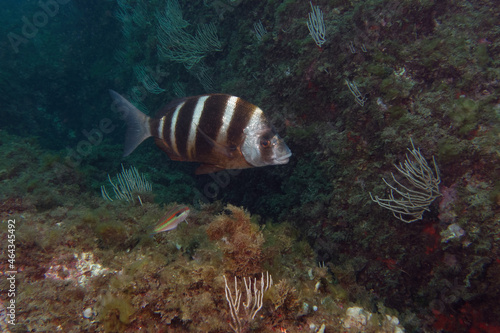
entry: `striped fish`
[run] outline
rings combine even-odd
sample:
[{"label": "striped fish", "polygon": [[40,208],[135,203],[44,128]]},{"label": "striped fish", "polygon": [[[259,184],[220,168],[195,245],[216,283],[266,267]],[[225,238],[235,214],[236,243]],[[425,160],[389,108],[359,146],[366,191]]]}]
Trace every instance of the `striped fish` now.
[{"label": "striped fish", "polygon": [[110,90],[111,95],[118,110],[123,113],[127,123],[127,134],[125,142],[124,156],[129,155],[142,141],[153,136],[158,147],[165,151],[172,160],[198,162],[203,164],[196,170],[196,174],[204,174],[219,171],[225,169],[240,169],[288,163],[291,151],[280,137],[269,124],[260,108],[238,97],[222,94],[213,94],[189,97],[174,101],[158,111],[157,115],[153,119],[147,116],[116,92]]},{"label": "striped fish", "polygon": [[187,224],[186,219],[190,211],[189,207],[181,205],[177,205],[172,209],[165,214],[158,222],[157,226],[154,228],[153,233],[154,234],[175,229],[181,222],[186,221]]}]

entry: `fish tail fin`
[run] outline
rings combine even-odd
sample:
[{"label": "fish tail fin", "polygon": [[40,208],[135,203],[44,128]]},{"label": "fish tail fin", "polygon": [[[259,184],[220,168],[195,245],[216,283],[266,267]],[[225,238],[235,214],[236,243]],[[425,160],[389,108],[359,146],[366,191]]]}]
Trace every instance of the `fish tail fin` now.
[{"label": "fish tail fin", "polygon": [[119,94],[112,90],[108,90],[114,102],[114,105],[118,111],[122,113],[122,116],[125,120],[127,124],[127,128],[123,156],[127,156],[135,150],[143,141],[151,136],[150,123],[150,117],[149,117],[138,109],[132,104]]}]

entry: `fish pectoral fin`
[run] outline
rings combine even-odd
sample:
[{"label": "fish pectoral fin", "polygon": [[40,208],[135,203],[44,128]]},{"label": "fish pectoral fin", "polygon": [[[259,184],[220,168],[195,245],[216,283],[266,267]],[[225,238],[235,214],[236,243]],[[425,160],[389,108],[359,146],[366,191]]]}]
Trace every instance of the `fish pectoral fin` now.
[{"label": "fish pectoral fin", "polygon": [[220,167],[216,165],[208,164],[202,164],[195,170],[195,174],[197,175],[204,174],[212,173],[220,171],[225,170],[225,168]]},{"label": "fish pectoral fin", "polygon": [[204,139],[208,141],[213,150],[214,150],[218,153],[228,157],[233,157],[233,153],[238,149],[234,146],[224,145],[217,142],[211,138],[198,127],[197,131]]}]

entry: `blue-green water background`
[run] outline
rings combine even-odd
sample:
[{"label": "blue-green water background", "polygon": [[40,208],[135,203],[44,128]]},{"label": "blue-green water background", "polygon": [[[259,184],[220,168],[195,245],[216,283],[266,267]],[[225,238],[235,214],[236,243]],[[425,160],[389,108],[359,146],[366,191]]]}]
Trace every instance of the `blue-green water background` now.
[{"label": "blue-green water background", "polygon": [[[130,13],[141,8],[147,21],[125,23],[117,17],[121,7],[114,1],[3,1],[0,16],[0,129],[3,154],[0,176],[4,215],[17,210],[8,204],[20,198],[30,203],[33,215],[100,199],[100,186],[107,183],[107,175],[119,172],[122,164],[136,166],[153,184],[156,204],[222,202],[242,206],[261,218],[260,224],[290,222],[315,251],[318,261],[330,262],[342,271],[347,266],[355,273],[351,282],[377,294],[375,300],[395,309],[419,314],[420,323],[407,326],[449,331],[488,331],[484,326],[498,327],[500,194],[499,161],[499,11],[494,1],[315,1],[325,14],[326,43],[319,48],[311,37],[306,24],[311,7],[306,1],[180,1],[183,17],[190,24],[184,29],[193,36],[203,24],[214,23],[222,49],[209,51],[194,68],[159,56],[158,18],[154,14],[163,11],[166,1],[123,1]],[[150,116],[164,104],[179,96],[174,85],[180,83],[186,96],[215,92],[237,95],[261,107],[294,154],[288,165],[245,170],[235,176],[193,176],[197,164],[172,161],[150,141],[146,141],[130,157],[122,158],[124,123],[112,108],[108,88],[130,97],[138,90],[137,105]],[[369,191],[383,197],[389,195],[381,177],[390,178],[396,164],[404,161],[411,138],[430,164],[433,155],[439,168],[442,195],[431,204],[423,219],[407,225],[370,200]],[[133,69],[142,63],[164,91],[157,95],[146,90]],[[464,230],[464,236],[447,240],[444,232],[454,223]],[[366,102],[360,106],[345,81],[355,83]],[[253,25],[260,20],[268,33],[258,40]],[[99,127],[103,119],[111,124],[108,132]],[[450,314],[465,324],[448,324]],[[202,72],[209,76],[209,82],[196,76]]]}]

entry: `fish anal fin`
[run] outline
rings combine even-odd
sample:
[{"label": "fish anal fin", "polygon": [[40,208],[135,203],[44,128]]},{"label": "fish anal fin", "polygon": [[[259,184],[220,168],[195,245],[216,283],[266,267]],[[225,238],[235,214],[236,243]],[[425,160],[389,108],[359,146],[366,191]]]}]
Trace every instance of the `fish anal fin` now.
[{"label": "fish anal fin", "polygon": [[195,174],[197,175],[204,174],[212,173],[220,171],[225,170],[225,168],[221,167],[211,164],[202,164],[195,170]]}]

